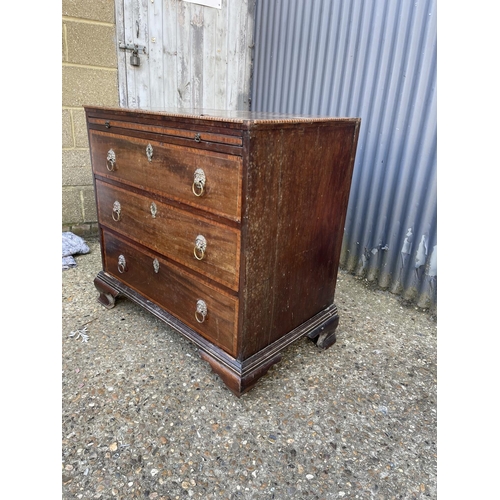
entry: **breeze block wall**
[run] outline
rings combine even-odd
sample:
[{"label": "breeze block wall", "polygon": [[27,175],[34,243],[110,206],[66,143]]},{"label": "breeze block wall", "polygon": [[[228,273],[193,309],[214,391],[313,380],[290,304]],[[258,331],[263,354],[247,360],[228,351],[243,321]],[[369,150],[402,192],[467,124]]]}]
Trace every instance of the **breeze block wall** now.
[{"label": "breeze block wall", "polygon": [[97,219],[91,169],[88,140],[83,105],[100,105],[119,106],[115,16],[114,0],[62,0],[62,230],[81,235],[90,235],[97,234]]}]

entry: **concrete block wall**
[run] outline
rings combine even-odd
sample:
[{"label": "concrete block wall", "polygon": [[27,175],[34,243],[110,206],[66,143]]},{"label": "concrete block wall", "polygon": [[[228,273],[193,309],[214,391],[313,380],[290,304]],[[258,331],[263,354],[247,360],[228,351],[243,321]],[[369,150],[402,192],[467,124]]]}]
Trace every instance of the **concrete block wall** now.
[{"label": "concrete block wall", "polygon": [[70,231],[82,235],[97,234],[97,217],[91,171],[89,148],[83,105],[100,105],[119,106],[115,17],[114,0],[62,0],[62,225],[63,231]]}]

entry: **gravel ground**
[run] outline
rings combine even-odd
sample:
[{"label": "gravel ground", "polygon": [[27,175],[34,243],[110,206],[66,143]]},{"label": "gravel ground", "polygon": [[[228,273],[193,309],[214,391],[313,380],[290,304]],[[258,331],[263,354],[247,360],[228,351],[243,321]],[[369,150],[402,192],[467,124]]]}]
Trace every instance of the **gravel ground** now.
[{"label": "gravel ground", "polygon": [[[437,499],[436,319],[430,314],[406,305],[387,292],[370,289],[363,280],[340,271],[336,297],[340,318],[336,344],[323,352],[305,337],[284,351],[282,361],[273,367],[250,392],[237,399],[199,356],[193,344],[127,299],[118,299],[115,308],[108,311],[98,303],[93,279],[101,267],[99,246],[96,240],[87,240],[91,253],[76,256],[77,266],[62,273],[62,499],[284,499]],[[86,327],[87,342],[74,332]]]}]

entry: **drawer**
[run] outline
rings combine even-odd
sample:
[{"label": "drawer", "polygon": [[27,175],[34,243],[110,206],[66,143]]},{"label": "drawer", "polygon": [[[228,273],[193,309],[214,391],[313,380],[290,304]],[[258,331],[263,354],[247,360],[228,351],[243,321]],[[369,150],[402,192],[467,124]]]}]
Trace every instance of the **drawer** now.
[{"label": "drawer", "polygon": [[205,338],[222,348],[234,357],[236,353],[236,335],[238,311],[238,299],[203,282],[147,250],[126,242],[104,230],[103,232],[104,258],[104,270],[164,309]]},{"label": "drawer", "polygon": [[201,142],[224,144],[241,147],[243,142],[240,130],[233,131],[232,134],[209,131],[205,130],[207,125],[201,126],[191,125],[190,129],[164,125],[160,126],[151,124],[143,123],[139,124],[134,121],[128,121],[111,118],[89,118],[88,123],[92,125],[104,126],[109,129],[123,129],[141,133],[142,132],[149,132],[159,134]]},{"label": "drawer", "polygon": [[100,223],[133,240],[235,290],[238,290],[239,267],[240,230],[200,217],[195,217],[188,212],[154,200],[150,197],[132,192],[110,184],[96,180],[96,190],[98,202],[98,215]]},{"label": "drawer", "polygon": [[144,189],[203,210],[237,221],[241,221],[241,188],[242,158],[237,156],[174,145],[169,143],[118,135],[90,129],[89,133],[93,170],[95,174],[129,184],[140,189]]}]

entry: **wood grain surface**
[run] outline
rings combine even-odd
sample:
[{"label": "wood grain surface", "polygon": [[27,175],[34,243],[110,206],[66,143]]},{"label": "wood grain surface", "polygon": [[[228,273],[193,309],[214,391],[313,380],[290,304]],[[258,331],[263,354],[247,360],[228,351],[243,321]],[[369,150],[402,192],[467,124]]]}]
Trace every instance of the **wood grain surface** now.
[{"label": "wood grain surface", "polygon": [[[194,216],[188,212],[154,200],[150,197],[143,195],[100,181],[96,181],[96,191],[98,200],[98,215],[100,223],[173,260],[237,291],[239,276],[239,265],[240,231],[209,220]],[[195,241],[198,235],[202,235],[208,242],[203,260],[197,260],[194,254]],[[119,220],[113,220],[113,206],[116,200],[121,206]],[[155,218],[150,209],[153,202],[156,208]]]},{"label": "wood grain surface", "polygon": [[[175,200],[237,221],[241,220],[241,177],[242,157],[193,149],[156,141],[92,130],[89,135],[93,170],[95,174],[129,184],[139,189],[148,190]],[[192,189],[195,169],[202,168],[206,177],[205,191],[202,196],[195,196]],[[110,149],[114,151],[116,158],[115,170],[108,171],[106,159]],[[146,149],[149,143],[153,149],[152,161],[148,161]]]},{"label": "wood grain surface", "polygon": [[[105,256],[105,271],[126,284],[153,302],[165,309],[201,335],[225,350],[231,355],[235,356],[238,303],[237,298],[205,283],[155,254],[104,230],[103,237]],[[204,322],[200,324],[195,318],[196,304],[200,299],[206,302],[208,313]],[[124,256],[126,264],[123,274],[118,269],[118,259],[120,255]],[[154,270],[153,261],[156,257],[159,263],[158,274]]]}]

